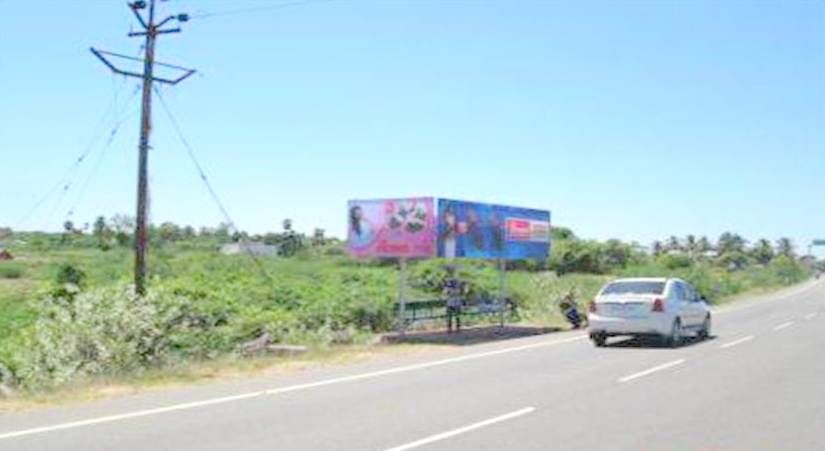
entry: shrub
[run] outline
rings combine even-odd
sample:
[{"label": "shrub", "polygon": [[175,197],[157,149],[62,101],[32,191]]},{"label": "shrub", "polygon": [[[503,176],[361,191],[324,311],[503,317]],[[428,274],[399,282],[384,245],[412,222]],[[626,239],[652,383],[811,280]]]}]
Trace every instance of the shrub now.
[{"label": "shrub", "polygon": [[21,278],[24,274],[24,269],[22,265],[16,262],[2,262],[0,265],[0,278],[7,279],[17,279]]},{"label": "shrub", "polygon": [[587,304],[610,277],[573,274],[558,276],[552,272],[544,272],[542,273],[515,273],[507,275],[507,292],[517,303],[520,315],[527,320],[550,321],[558,322],[561,318],[558,306],[559,300],[569,292],[573,292],[580,309],[585,309]]},{"label": "shrub", "polygon": [[182,306],[186,304],[185,300],[162,291],[152,290],[144,297],[137,296],[130,286],[119,285],[112,288],[77,294],[70,302],[66,298],[54,297],[46,299],[33,330],[20,350],[24,354],[15,356],[15,377],[21,386],[31,389],[55,386],[81,376],[133,371],[164,362],[170,349],[170,339],[176,327]]},{"label": "shrub", "polygon": [[440,297],[442,288],[442,283],[448,275],[446,266],[450,265],[456,268],[456,277],[467,284],[466,288],[470,296],[484,296],[498,291],[499,281],[497,271],[493,263],[480,260],[449,261],[443,259],[424,260],[412,266],[408,282],[411,287],[431,296]]},{"label": "shrub", "polygon": [[554,244],[551,253],[550,264],[550,268],[555,270],[560,276],[572,272],[581,273],[601,274],[606,271],[602,264],[603,259],[598,243],[594,242],[577,240],[560,240]]},{"label": "shrub", "polygon": [[657,260],[657,262],[666,268],[670,270],[674,270],[684,268],[688,268],[692,266],[693,262],[690,257],[684,254],[667,254],[660,256]]},{"label": "shrub", "polygon": [[59,267],[55,277],[55,281],[58,286],[62,286],[68,284],[74,285],[81,288],[84,284],[86,277],[85,272],[70,264],[64,264]]},{"label": "shrub", "polygon": [[796,260],[785,255],[780,255],[772,261],[769,267],[772,272],[779,280],[782,284],[791,284],[803,280],[808,274],[807,270]]}]

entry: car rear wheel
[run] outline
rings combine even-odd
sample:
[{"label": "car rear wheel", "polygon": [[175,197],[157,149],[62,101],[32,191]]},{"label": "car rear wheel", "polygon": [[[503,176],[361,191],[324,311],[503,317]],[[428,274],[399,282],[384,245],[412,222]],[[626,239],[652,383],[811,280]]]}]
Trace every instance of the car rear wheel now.
[{"label": "car rear wheel", "polygon": [[606,343],[606,336],[603,334],[593,334],[592,336],[591,334],[591,339],[596,347],[604,347]]},{"label": "car rear wheel", "polygon": [[674,348],[681,346],[683,335],[681,321],[677,318],[674,322],[672,326],[670,335],[665,340],[667,346]]},{"label": "car rear wheel", "polygon": [[711,334],[711,316],[707,315],[698,334],[700,339],[708,339]]}]

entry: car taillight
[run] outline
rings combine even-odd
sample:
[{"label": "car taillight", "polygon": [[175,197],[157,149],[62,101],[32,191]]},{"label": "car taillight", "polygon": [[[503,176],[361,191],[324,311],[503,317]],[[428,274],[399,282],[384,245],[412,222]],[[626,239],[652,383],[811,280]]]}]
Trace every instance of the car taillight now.
[{"label": "car taillight", "polygon": [[652,309],[653,312],[664,312],[664,304],[662,299],[657,297],[654,301]]},{"label": "car taillight", "polygon": [[597,306],[595,301],[592,301],[589,303],[588,310],[591,313],[596,313],[597,311]]}]

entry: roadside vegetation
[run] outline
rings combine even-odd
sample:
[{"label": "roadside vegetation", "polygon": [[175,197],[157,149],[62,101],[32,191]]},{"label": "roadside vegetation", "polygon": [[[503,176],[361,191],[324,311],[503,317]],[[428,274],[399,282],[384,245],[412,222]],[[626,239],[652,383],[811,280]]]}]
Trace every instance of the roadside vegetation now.
[{"label": "roadside vegetation", "polygon": [[[131,219],[120,216],[107,220],[100,217],[87,232],[67,222],[63,234],[16,232],[1,242],[15,259],[0,262],[0,384],[30,393],[96,377],[130,377],[187,363],[210,361],[244,355],[244,344],[264,336],[273,343],[305,345],[312,349],[330,349],[337,345],[371,343],[376,335],[394,329],[393,305],[396,299],[398,276],[395,261],[353,261],[345,255],[343,243],[317,230],[308,237],[293,230],[291,221],[284,221],[279,232],[256,236],[231,232],[228,226],[197,229],[166,223],[151,228],[150,292],[142,298],[135,295],[131,285]],[[808,267],[795,253],[790,240],[748,242],[736,234],[726,233],[713,243],[705,237],[670,238],[647,247],[613,240],[602,242],[579,239],[569,229],[555,228],[553,252],[548,262],[510,262],[506,292],[518,304],[518,316],[513,321],[545,326],[562,324],[554,302],[573,289],[582,308],[606,280],[619,276],[679,276],[692,283],[714,303],[722,302],[734,295],[756,289],[767,290],[800,282],[810,275]],[[429,299],[438,297],[445,261],[431,260],[410,264],[410,298]],[[459,261],[459,273],[474,296],[495,296],[499,281],[493,263],[479,261]],[[217,250],[223,243],[254,241],[278,246],[276,256],[224,255]]]}]

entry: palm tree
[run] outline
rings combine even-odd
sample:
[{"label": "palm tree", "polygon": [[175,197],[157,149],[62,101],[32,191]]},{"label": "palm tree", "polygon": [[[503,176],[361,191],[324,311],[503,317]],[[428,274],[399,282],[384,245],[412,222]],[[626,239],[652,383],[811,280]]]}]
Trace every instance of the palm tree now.
[{"label": "palm tree", "polygon": [[753,258],[760,264],[765,265],[769,264],[774,257],[774,251],[769,240],[763,238],[758,240],[754,247],[752,251]]},{"label": "palm tree", "polygon": [[794,247],[792,242],[788,237],[783,237],[776,241],[777,253],[778,255],[782,255],[791,258],[795,257]]},{"label": "palm tree", "polygon": [[667,243],[667,246],[666,246],[669,251],[681,251],[682,247],[678,237],[674,236],[670,236]]},{"label": "palm tree", "polygon": [[733,252],[743,252],[747,241],[739,235],[731,232],[725,232],[719,237],[717,248],[717,255],[721,256],[726,253]]},{"label": "palm tree", "polygon": [[693,234],[688,234],[685,239],[685,249],[691,257],[694,257],[697,251],[697,245],[696,238]]},{"label": "palm tree", "polygon": [[653,256],[657,257],[663,253],[663,245],[661,241],[657,240],[653,242],[651,247]]},{"label": "palm tree", "polygon": [[702,254],[704,254],[709,251],[712,250],[712,246],[709,240],[706,236],[701,236],[697,242],[697,250]]},{"label": "palm tree", "polygon": [[315,246],[319,246],[324,244],[326,240],[325,237],[325,230],[320,228],[315,228],[313,233],[312,244]]}]

